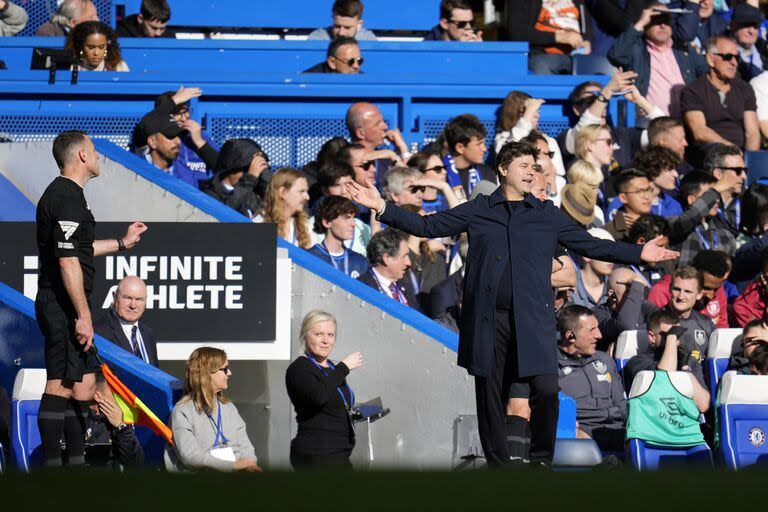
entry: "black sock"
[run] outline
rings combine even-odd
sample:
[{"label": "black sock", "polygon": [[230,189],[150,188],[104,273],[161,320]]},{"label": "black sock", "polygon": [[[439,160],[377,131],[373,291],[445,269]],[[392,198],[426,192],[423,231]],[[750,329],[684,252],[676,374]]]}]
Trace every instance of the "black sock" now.
[{"label": "black sock", "polygon": [[85,463],[85,442],[86,420],[91,401],[78,401],[70,398],[65,414],[64,429],[64,435],[66,444],[69,466],[83,466]]},{"label": "black sock", "polygon": [[62,457],[61,442],[64,429],[65,417],[65,411],[67,407],[68,400],[60,396],[43,393],[38,414],[38,426],[40,433],[44,457],[44,463],[46,467],[58,467],[62,466]]},{"label": "black sock", "polygon": [[506,416],[507,445],[511,463],[529,462],[530,443],[529,422],[524,418],[517,416]]}]

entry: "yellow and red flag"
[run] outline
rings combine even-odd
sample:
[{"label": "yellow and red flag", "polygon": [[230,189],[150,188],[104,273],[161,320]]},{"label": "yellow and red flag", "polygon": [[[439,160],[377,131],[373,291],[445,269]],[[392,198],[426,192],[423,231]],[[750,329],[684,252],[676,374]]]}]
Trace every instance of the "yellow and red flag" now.
[{"label": "yellow and red flag", "polygon": [[169,444],[173,444],[171,429],[160,420],[128,387],[116,377],[112,371],[103,361],[100,366],[106,381],[112,390],[117,403],[122,411],[123,417],[123,421],[127,424],[136,424],[145,426],[149,428],[156,434],[165,438]]}]

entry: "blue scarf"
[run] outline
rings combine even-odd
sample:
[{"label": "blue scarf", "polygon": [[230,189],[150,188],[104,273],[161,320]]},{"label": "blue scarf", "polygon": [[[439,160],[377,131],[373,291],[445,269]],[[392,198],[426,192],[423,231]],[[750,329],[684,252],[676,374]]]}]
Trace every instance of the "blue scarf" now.
[{"label": "blue scarf", "polygon": [[454,191],[460,200],[467,199],[481,178],[480,174],[475,166],[468,168],[468,190],[465,191],[462,184],[459,172],[453,158],[450,154],[442,159],[447,171],[446,179],[448,183]]}]

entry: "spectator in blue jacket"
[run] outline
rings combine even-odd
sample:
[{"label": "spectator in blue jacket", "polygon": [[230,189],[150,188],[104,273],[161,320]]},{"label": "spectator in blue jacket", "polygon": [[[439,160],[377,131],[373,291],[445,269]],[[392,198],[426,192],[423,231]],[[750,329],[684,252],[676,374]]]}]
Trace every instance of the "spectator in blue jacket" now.
[{"label": "spectator in blue jacket", "polygon": [[334,39],[338,37],[347,37],[354,38],[358,40],[370,40],[375,41],[377,36],[371,31],[363,28],[364,21],[362,18],[364,6],[360,0],[335,0],[332,7],[332,25],[327,28],[319,28],[311,32],[308,37],[308,40],[327,40]]},{"label": "spectator in blue jacket", "polygon": [[[670,7],[682,8],[691,11],[691,15],[685,16],[678,16],[678,19],[686,18],[689,22],[684,25],[683,30],[675,31],[675,35],[684,41],[689,41],[694,48],[701,54],[705,53],[706,49],[706,43],[710,37],[722,34],[726,32],[728,28],[728,21],[722,12],[715,11],[714,0],[701,0],[697,3],[692,1],[674,2],[670,3]],[[692,16],[694,24],[689,23]]]},{"label": "spectator in blue jacket", "polygon": [[633,70],[637,73],[637,86],[641,94],[666,114],[676,118],[681,116],[679,98],[681,89],[707,71],[706,63],[687,42],[677,41],[673,38],[671,15],[666,12],[666,7],[657,2],[644,10],[639,20],[618,37],[608,55],[610,61],[616,66]]}]

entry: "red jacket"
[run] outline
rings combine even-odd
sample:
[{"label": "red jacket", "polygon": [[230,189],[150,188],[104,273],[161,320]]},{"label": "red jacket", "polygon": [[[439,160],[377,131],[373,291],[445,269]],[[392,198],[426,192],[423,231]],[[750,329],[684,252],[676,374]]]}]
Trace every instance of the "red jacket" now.
[{"label": "red jacket", "polygon": [[765,318],[768,291],[758,278],[747,286],[743,293],[736,298],[733,304],[733,310],[734,318],[740,327],[744,327],[751,320]]},{"label": "red jacket", "polygon": [[[720,287],[716,292],[715,299],[707,302],[699,312],[704,315],[712,319],[717,328],[729,328],[727,309],[727,298],[724,288]],[[662,279],[655,284],[650,290],[646,299],[661,309],[668,305],[671,295],[670,290],[672,275],[665,275]]]}]

